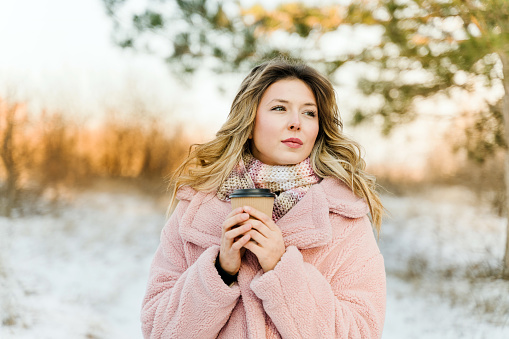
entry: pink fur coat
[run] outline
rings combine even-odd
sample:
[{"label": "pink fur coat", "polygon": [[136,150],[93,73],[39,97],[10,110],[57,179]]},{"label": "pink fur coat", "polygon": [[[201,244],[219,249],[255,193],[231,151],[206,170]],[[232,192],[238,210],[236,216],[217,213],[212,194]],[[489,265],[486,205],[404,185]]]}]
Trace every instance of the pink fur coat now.
[{"label": "pink fur coat", "polygon": [[221,201],[212,193],[197,192],[187,187],[180,190],[177,196],[180,202],[162,232],[160,245],[152,262],[147,290],[142,307],[142,330],[146,338],[381,338],[385,313],[385,273],[383,259],[380,253],[367,215],[368,207],[364,201],[356,197],[347,186],[335,179],[325,178],[321,183],[313,186],[297,205],[277,222],[284,237],[286,251],[275,269],[264,274],[253,253],[246,251],[238,276],[238,282],[230,287],[223,282],[214,265],[219,249],[222,223],[231,209],[230,203]]}]

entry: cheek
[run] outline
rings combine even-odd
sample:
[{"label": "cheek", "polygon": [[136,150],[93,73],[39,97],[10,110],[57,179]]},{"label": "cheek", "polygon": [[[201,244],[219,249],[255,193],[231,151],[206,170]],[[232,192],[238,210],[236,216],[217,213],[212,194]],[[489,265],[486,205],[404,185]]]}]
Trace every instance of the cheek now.
[{"label": "cheek", "polygon": [[313,140],[313,144],[315,142],[318,135],[319,130],[319,126],[318,122],[314,122],[312,126],[310,126],[309,133],[308,135],[309,139]]},{"label": "cheek", "polygon": [[267,131],[265,125],[257,119],[255,122],[255,125],[252,132],[252,145],[256,147],[258,149],[263,146],[265,139],[266,141]]},{"label": "cheek", "polygon": [[258,141],[263,140],[270,136],[274,134],[276,129],[275,128],[274,124],[269,121],[266,119],[257,119],[255,122],[255,126],[254,128],[253,135],[259,139]]}]

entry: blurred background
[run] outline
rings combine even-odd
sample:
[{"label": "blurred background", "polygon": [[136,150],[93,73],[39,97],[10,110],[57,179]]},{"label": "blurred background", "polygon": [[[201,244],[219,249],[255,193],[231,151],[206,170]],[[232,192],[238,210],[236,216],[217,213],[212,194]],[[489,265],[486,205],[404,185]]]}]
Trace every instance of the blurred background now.
[{"label": "blurred background", "polygon": [[334,82],[345,133],[362,144],[369,173],[376,174],[387,213],[378,242],[385,259],[388,280],[387,311],[383,338],[509,338],[508,175],[509,87],[509,3],[504,0],[361,0],[296,1],[214,0],[21,0],[0,2],[0,338],[141,338],[139,315],[151,260],[158,244],[168,202],[167,179],[194,143],[210,140],[225,120],[240,82],[254,65],[279,55],[301,59],[327,75]]}]

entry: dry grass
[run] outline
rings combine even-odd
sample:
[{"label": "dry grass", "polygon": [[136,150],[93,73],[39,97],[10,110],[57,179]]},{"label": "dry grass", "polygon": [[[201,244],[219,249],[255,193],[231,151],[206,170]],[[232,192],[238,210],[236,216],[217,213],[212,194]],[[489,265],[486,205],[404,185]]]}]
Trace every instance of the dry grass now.
[{"label": "dry grass", "polygon": [[161,123],[154,116],[141,119],[130,119],[122,116],[117,112],[111,112],[101,125],[93,127],[62,112],[43,112],[40,116],[31,115],[23,104],[6,102],[0,98],[0,147],[2,147],[2,161],[0,161],[0,200],[1,214],[9,216],[13,210],[23,213],[31,209],[40,196],[51,190],[53,195],[59,192],[59,187],[89,187],[98,180],[109,179],[135,182],[146,190],[160,192],[164,190],[164,179],[180,162],[187,153],[190,142],[182,133],[177,126],[167,126]]}]

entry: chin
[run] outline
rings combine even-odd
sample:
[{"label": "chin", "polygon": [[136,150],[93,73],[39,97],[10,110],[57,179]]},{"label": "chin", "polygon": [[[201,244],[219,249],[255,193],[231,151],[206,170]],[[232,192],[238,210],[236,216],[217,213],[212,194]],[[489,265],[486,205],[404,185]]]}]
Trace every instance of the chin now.
[{"label": "chin", "polygon": [[276,165],[294,165],[299,163],[306,159],[307,157],[292,155],[294,156],[284,156],[278,159]]},{"label": "chin", "polygon": [[278,150],[278,152],[275,151],[270,153],[272,154],[256,152],[251,151],[253,156],[265,164],[275,166],[290,165],[294,165],[299,163],[306,159],[310,155],[303,152],[293,152],[285,150]]}]

